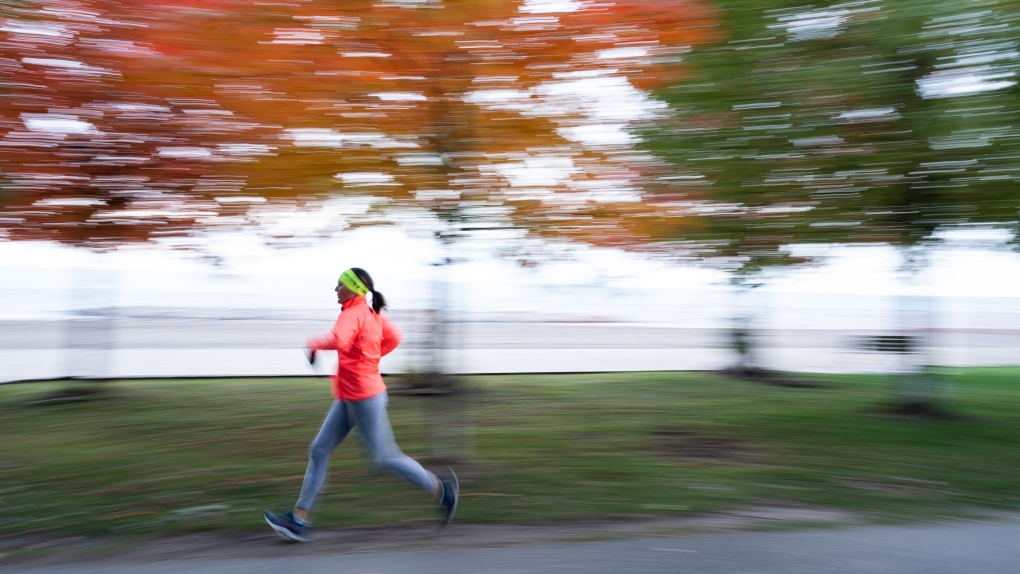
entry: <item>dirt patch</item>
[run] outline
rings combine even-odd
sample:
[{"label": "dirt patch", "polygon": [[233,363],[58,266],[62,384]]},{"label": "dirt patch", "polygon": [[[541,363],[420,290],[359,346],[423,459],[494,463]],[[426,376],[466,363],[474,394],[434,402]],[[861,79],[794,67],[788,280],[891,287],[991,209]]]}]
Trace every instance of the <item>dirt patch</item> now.
[{"label": "dirt patch", "polygon": [[106,398],[112,395],[108,387],[105,387],[100,384],[103,381],[96,381],[83,384],[80,384],[28,399],[24,403],[25,406],[40,406],[92,401]]},{"label": "dirt patch", "polygon": [[721,371],[722,375],[735,379],[752,382],[781,387],[796,388],[821,388],[826,385],[820,382],[790,375],[788,373],[748,367],[734,367]]},{"label": "dirt patch", "polygon": [[709,434],[709,431],[685,427],[656,429],[653,433],[652,451],[674,458],[702,460],[717,460],[721,461],[748,458],[749,452],[745,445],[738,439],[730,437]]},{"label": "dirt patch", "polygon": [[878,414],[892,417],[908,419],[941,421],[958,422],[968,422],[970,419],[961,414],[949,410],[939,405],[926,403],[902,403],[883,406],[878,409]]}]

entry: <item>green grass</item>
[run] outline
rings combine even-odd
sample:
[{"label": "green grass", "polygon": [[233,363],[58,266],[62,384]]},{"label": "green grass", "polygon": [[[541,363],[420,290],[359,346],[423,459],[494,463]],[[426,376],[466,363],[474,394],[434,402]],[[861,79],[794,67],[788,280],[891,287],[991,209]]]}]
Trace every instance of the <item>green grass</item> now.
[{"label": "green grass", "polygon": [[[775,504],[820,505],[859,511],[881,520],[917,519],[982,509],[1020,509],[1020,408],[1020,369],[971,369],[947,375],[954,391],[952,404],[961,421],[909,420],[883,416],[876,412],[889,393],[887,378],[825,375],[822,388],[779,388],[698,373],[495,376],[466,377],[464,384],[473,391],[461,411],[452,413],[437,399],[394,394],[389,405],[395,433],[404,451],[428,465],[435,463],[435,433],[454,427],[472,456],[460,469],[464,494],[457,522],[530,522],[671,515]],[[287,508],[298,495],[307,449],[329,404],[327,382],[313,379],[130,380],[109,384],[102,400],[31,407],[25,401],[68,386],[66,382],[0,386],[0,506],[6,511],[0,532],[46,532],[70,534],[186,532],[207,529],[260,530],[262,508]],[[433,520],[428,497],[399,480],[369,469],[355,435],[335,452],[317,523],[334,527],[411,524]]]}]

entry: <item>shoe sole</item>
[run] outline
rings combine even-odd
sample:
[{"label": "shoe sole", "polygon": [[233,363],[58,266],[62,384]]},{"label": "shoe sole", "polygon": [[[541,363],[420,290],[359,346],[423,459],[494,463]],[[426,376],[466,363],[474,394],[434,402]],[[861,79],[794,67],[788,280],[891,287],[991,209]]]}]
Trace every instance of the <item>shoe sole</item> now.
[{"label": "shoe sole", "polygon": [[447,467],[448,477],[452,483],[456,494],[454,498],[453,508],[450,510],[448,514],[443,516],[440,521],[439,528],[441,530],[451,523],[456,512],[459,501],[459,482],[456,475],[452,469],[452,468]]},{"label": "shoe sole", "polygon": [[303,542],[307,541],[307,538],[295,534],[283,527],[275,524],[270,521],[268,517],[264,515],[264,519],[268,525],[272,528],[277,535],[286,540],[294,542]]}]

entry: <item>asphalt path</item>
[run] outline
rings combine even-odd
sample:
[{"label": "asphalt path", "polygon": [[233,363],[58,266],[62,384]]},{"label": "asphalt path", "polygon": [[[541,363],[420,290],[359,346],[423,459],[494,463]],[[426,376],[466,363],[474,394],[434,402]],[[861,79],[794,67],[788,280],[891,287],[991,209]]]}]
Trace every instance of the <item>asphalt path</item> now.
[{"label": "asphalt path", "polygon": [[[70,376],[100,378],[256,376],[304,376],[327,373],[332,367],[330,358],[315,371],[309,369],[302,350],[309,336],[327,332],[335,319],[335,311],[302,312],[158,309],[129,313],[83,316],[62,320],[0,320],[0,382],[50,379]],[[697,327],[680,323],[628,323],[597,320],[552,321],[548,320],[429,322],[422,313],[393,312],[393,318],[405,333],[405,341],[382,365],[384,372],[395,373],[436,368],[453,373],[481,373],[718,370],[736,363],[727,329]],[[925,353],[906,355],[874,352],[863,345],[878,332],[846,329],[759,329],[754,332],[755,364],[780,371],[867,373],[896,372],[920,364],[947,366],[1015,365],[1020,358],[1020,329],[930,332]]]},{"label": "asphalt path", "polygon": [[[257,348],[274,349],[301,348],[310,335],[328,332],[334,319],[324,316],[318,320],[301,319],[129,317],[111,318],[83,318],[68,320],[0,320],[0,349],[89,348]],[[727,330],[720,328],[695,328],[679,324],[651,324],[608,322],[475,321],[446,323],[440,326],[408,320],[396,321],[407,337],[405,344],[414,346],[443,345],[447,348],[467,349],[620,348],[669,349],[726,347],[729,343]],[[761,329],[755,332],[757,345],[764,347],[864,349],[860,346],[866,336],[877,334],[873,331],[841,329]],[[929,338],[932,346],[1001,347],[1020,349],[1020,329],[935,332]]]},{"label": "asphalt path", "polygon": [[[258,348],[271,349],[302,348],[309,336],[329,332],[333,320],[195,319],[117,318],[112,320],[94,319],[79,319],[63,321],[0,321],[0,349],[64,348]],[[475,322],[467,323],[450,323],[443,326],[444,341],[436,341],[436,327],[426,324],[404,321],[397,324],[405,332],[407,345],[441,344],[453,348],[679,348],[695,346],[725,346],[725,334],[720,330],[648,325],[602,323]]]},{"label": "asphalt path", "polygon": [[729,533],[690,536],[644,535],[637,538],[597,542],[510,545],[502,547],[460,548],[429,551],[374,551],[369,547],[338,550],[337,554],[297,555],[289,552],[295,545],[265,541],[269,548],[277,548],[281,556],[225,559],[207,558],[168,559],[164,554],[158,562],[132,561],[83,562],[28,568],[13,567],[8,571],[36,574],[102,573],[117,574],[137,573],[250,574],[285,572],[296,574],[325,572],[375,574],[405,573],[424,574],[533,574],[556,573],[613,574],[618,573],[669,574],[685,573],[710,574],[1016,574],[1020,569],[1020,518],[1014,516],[995,521],[959,521],[947,524],[918,526],[872,526],[805,531]]}]

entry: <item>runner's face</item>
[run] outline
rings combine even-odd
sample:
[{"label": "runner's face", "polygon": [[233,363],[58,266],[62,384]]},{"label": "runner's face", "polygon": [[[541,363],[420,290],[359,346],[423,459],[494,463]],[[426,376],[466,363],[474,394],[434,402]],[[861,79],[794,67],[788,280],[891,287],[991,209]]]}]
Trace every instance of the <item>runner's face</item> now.
[{"label": "runner's face", "polygon": [[341,283],[338,283],[335,289],[334,289],[338,296],[338,302],[342,304],[351,299],[358,296]]}]

